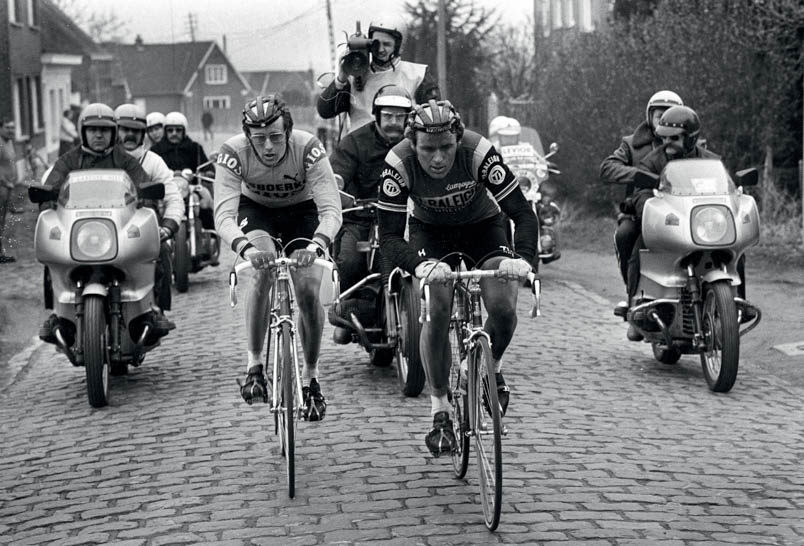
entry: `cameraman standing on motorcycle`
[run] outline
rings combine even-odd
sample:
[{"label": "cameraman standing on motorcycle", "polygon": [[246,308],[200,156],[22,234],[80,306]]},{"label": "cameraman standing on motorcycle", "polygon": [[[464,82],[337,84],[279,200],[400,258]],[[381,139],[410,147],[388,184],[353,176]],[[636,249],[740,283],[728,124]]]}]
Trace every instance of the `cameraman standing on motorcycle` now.
[{"label": "cameraman standing on motorcycle", "polygon": [[[673,91],[663,90],[652,95],[647,104],[645,112],[645,119],[635,130],[633,134],[624,137],[618,149],[602,161],[600,168],[600,179],[603,184],[617,184],[625,186],[624,200],[619,205],[620,212],[617,219],[617,226],[614,236],[615,249],[619,267],[624,283],[628,288],[628,264],[632,251],[641,231],[641,224],[634,219],[633,194],[635,190],[633,184],[634,176],[642,159],[662,145],[662,139],[656,132],[657,125],[663,113],[672,106],[683,105],[682,99]],[[619,302],[615,314],[624,316],[628,306],[628,302]]]},{"label": "cameraman standing on motorcycle", "polygon": [[[123,169],[128,175],[138,190],[141,185],[149,183],[149,178],[139,161],[129,154],[123,146],[118,144],[117,133],[117,124],[114,111],[107,105],[100,103],[92,103],[85,108],[79,117],[79,131],[81,138],[81,146],[73,149],[58,158],[44,183],[56,190],[60,188],[72,171],[87,169]],[[155,334],[161,336],[165,335],[176,326],[159,313],[154,312],[152,319]],[[40,338],[49,343],[55,343],[56,339],[53,333],[54,320],[59,321],[55,314],[50,316],[40,332]]]},{"label": "cameraman standing on motorcycle", "polygon": [[[448,339],[452,288],[443,284],[451,265],[437,260],[451,252],[462,252],[472,261],[486,260],[475,265],[484,269],[497,269],[508,281],[524,280],[532,269],[530,264],[537,251],[538,220],[519,189],[517,181],[489,140],[472,131],[465,130],[459,115],[448,101],[432,101],[416,106],[409,116],[404,139],[387,154],[381,181],[379,215],[381,250],[389,261],[414,275],[431,283],[431,320],[423,325],[419,348],[431,390],[432,429],[425,437],[426,446],[434,455],[455,450],[456,444],[448,398],[451,351]],[[501,359],[512,338],[517,321],[516,306],[519,283],[485,279],[481,284],[487,315],[485,329],[490,334],[496,385],[503,415],[508,407],[509,390],[501,372]],[[516,244],[520,258],[511,251],[501,210],[514,220]],[[414,203],[408,220],[408,198]],[[404,237],[406,223],[409,229],[409,242]]]},{"label": "cameraman standing on motorcycle", "polygon": [[[343,138],[333,153],[330,161],[335,175],[343,180],[344,191],[358,199],[377,198],[380,178],[388,151],[403,138],[406,118],[413,105],[410,94],[403,88],[393,83],[380,88],[375,95],[372,108],[375,122],[364,125]],[[340,273],[341,292],[345,291],[368,274],[365,256],[357,250],[358,242],[369,240],[370,232],[376,219],[375,211],[355,211],[344,214],[342,227],[335,241],[335,260]],[[336,326],[334,336],[335,343],[348,343],[351,337],[346,329]]]},{"label": "cameraman standing on motorcycle", "polygon": [[169,250],[166,241],[176,233],[184,215],[184,203],[173,177],[173,173],[167,166],[160,156],[145,148],[146,118],[140,107],[133,104],[122,104],[115,109],[118,134],[118,141],[129,154],[138,160],[152,182],[162,183],[164,187],[164,212],[161,219],[160,236],[161,245],[159,258],[156,264],[155,281],[154,287],[157,303],[162,312],[171,310],[171,280]]},{"label": "cameraman standing on motorcycle", "polygon": [[402,33],[395,28],[380,24],[370,24],[368,32],[368,40],[374,40],[376,45],[368,47],[364,54],[371,59],[363,74],[348,73],[349,63],[343,61],[352,52],[348,51],[341,57],[337,76],[319,96],[317,102],[317,109],[320,116],[325,119],[333,118],[344,112],[348,113],[350,121],[349,133],[355,131],[362,126],[373,121],[373,99],[380,88],[390,84],[394,84],[403,88],[414,98],[416,103],[422,103],[433,98],[438,99],[440,95],[437,83],[428,70],[427,65],[403,61],[400,57],[400,51],[403,38]]},{"label": "cameraman standing on motorcycle", "polygon": [[319,254],[328,248],[341,226],[341,203],[333,173],[325,150],[316,137],[304,131],[294,130],[291,114],[284,102],[276,95],[259,96],[245,105],[242,122],[243,133],[230,138],[222,146],[215,163],[215,225],[221,239],[243,258],[251,261],[255,268],[246,309],[248,348],[247,378],[240,391],[244,400],[250,404],[255,399],[268,403],[268,383],[264,373],[262,355],[267,327],[272,273],[266,266],[276,257],[275,243],[267,235],[280,238],[285,243],[300,237],[315,241],[307,245],[296,243],[287,251],[304,266],[291,270],[300,316],[299,326],[305,362],[302,374],[305,419],[315,421],[325,418],[326,403],[318,379],[318,361],[324,322],[324,311],[319,298],[321,269],[308,267]]}]

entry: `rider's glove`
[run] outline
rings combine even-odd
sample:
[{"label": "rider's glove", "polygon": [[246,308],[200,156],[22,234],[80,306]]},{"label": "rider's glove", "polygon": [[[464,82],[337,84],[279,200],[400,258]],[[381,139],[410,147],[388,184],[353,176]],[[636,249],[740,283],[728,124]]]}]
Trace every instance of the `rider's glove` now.
[{"label": "rider's glove", "polygon": [[417,278],[425,280],[430,283],[445,283],[449,280],[448,277],[451,272],[451,269],[445,262],[424,261],[416,266],[414,273]]},{"label": "rider's glove", "polygon": [[173,232],[169,227],[165,226],[162,226],[159,228],[160,242],[163,242],[169,239],[173,236]]},{"label": "rider's glove", "polygon": [[314,260],[319,257],[319,253],[323,253],[322,248],[319,244],[313,242],[303,249],[297,249],[292,253],[291,258],[295,259],[299,267],[308,267],[313,264]]},{"label": "rider's glove", "polygon": [[525,280],[532,269],[529,263],[523,259],[507,258],[501,261],[498,268],[499,273],[501,278],[509,280]]},{"label": "rider's glove", "polygon": [[276,257],[276,253],[269,251],[264,251],[260,250],[255,247],[251,247],[243,251],[243,257],[251,262],[255,269],[264,269],[268,268]]}]

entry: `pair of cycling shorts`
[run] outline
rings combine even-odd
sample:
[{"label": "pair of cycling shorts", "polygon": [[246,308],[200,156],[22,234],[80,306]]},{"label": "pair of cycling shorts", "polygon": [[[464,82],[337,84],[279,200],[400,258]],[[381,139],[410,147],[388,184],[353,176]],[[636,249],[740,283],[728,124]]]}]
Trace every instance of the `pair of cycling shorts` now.
[{"label": "pair of cycling shorts", "polygon": [[[492,257],[516,257],[508,240],[505,220],[500,213],[485,220],[471,224],[455,226],[428,224],[411,217],[409,221],[409,244],[421,257],[438,260],[451,253],[458,252],[462,253],[467,267],[471,268],[481,264]],[[459,264],[461,256],[451,256],[445,261],[453,268]]]},{"label": "pair of cycling shorts", "polygon": [[[312,239],[319,223],[317,208],[313,200],[306,201],[285,207],[277,208],[267,207],[258,203],[241,194],[238,212],[238,224],[243,233],[248,233],[255,230],[265,231],[275,238],[280,239],[283,246],[297,238]],[[306,247],[309,242],[297,241],[285,250],[289,256],[293,250]]]}]

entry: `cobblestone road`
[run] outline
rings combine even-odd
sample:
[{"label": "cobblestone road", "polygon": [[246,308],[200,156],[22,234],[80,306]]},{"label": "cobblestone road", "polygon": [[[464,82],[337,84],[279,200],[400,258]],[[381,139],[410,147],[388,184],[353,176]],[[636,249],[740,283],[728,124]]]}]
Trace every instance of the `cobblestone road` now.
[{"label": "cobblestone road", "polygon": [[406,399],[397,390],[393,370],[371,368],[362,350],[332,345],[329,326],[322,357],[323,383],[330,405],[325,422],[299,425],[297,498],[287,499],[284,472],[266,407],[242,404],[234,379],[244,372],[242,308],[229,309],[223,267],[193,275],[189,294],[175,296],[173,317],[179,327],[127,377],[112,378],[112,405],[99,411],[88,407],[83,374],[49,346],[39,346],[17,381],[4,391],[0,400],[0,544],[420,544],[427,545],[517,543],[677,544],[694,543],[804,544],[804,390],[768,376],[744,360],[736,387],[726,396],[709,393],[697,359],[686,357],[672,368],[653,362],[648,345],[625,344],[622,324],[613,319],[609,302],[544,273],[543,318],[526,319],[527,294],[522,292],[520,325],[505,364],[513,392],[505,440],[505,486],[502,522],[494,535],[483,526],[473,457],[467,480],[454,480],[449,459],[431,459],[422,441],[430,420],[428,398]]}]

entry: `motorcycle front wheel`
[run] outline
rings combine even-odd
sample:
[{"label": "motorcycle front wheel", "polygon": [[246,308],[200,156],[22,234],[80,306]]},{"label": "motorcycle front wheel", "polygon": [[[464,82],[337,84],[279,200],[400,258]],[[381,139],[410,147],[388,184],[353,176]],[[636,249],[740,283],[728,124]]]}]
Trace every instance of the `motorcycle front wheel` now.
[{"label": "motorcycle front wheel", "polygon": [[175,236],[174,253],[174,277],[177,291],[181,293],[187,292],[189,283],[189,273],[191,266],[190,250],[187,235],[187,222],[182,222]]},{"label": "motorcycle front wheel", "polygon": [[701,355],[702,368],[710,390],[717,392],[728,392],[733,386],[737,378],[739,359],[739,325],[737,319],[737,311],[731,285],[727,280],[712,282],[704,288],[704,298],[702,316],[702,331],[705,347]]},{"label": "motorcycle front wheel", "polygon": [[84,299],[83,336],[82,342],[83,346],[84,363],[86,374],[88,401],[91,406],[97,408],[108,405],[109,383],[109,365],[106,355],[106,340],[107,324],[105,310],[105,301],[103,297],[98,295],[88,295]]}]

